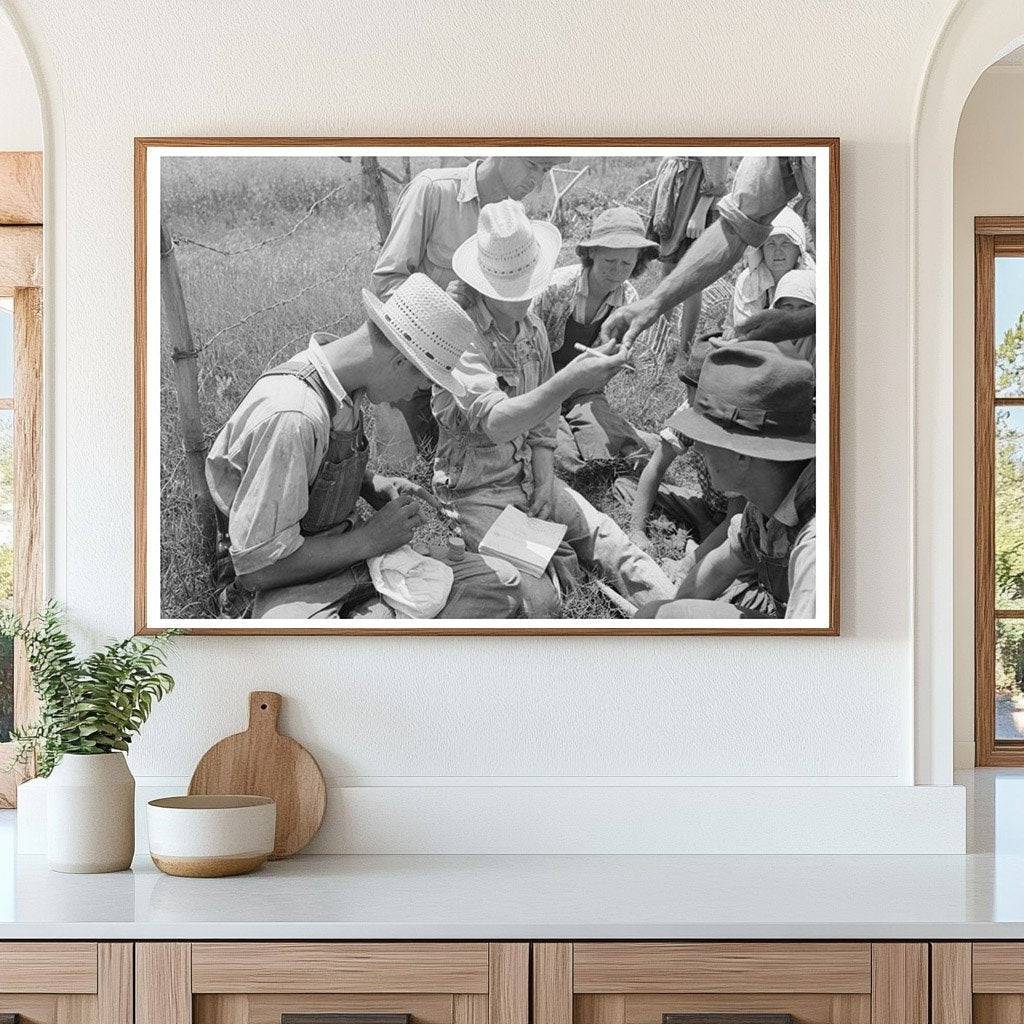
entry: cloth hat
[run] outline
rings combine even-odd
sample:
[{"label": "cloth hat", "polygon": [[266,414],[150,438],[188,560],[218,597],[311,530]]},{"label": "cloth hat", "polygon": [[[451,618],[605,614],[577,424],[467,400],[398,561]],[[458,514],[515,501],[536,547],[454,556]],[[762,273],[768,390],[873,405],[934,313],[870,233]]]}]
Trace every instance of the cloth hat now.
[{"label": "cloth hat", "polygon": [[434,383],[460,398],[466,393],[465,385],[453,376],[452,371],[467,350],[481,341],[478,329],[461,307],[443,290],[423,273],[415,273],[405,280],[384,303],[366,288],[362,292],[362,301],[367,315],[393,345]]},{"label": "cloth hat", "polygon": [[660,249],[659,244],[646,236],[645,225],[639,214],[627,207],[614,207],[603,211],[595,218],[588,238],[577,243],[577,251],[598,247],[617,249]]},{"label": "cloth hat", "polygon": [[552,223],[528,220],[523,204],[515,200],[508,199],[483,206],[479,216],[477,232],[458,247],[452,258],[452,268],[459,278],[482,294],[499,300],[520,301],[534,298],[549,284],[561,246],[561,233]]},{"label": "cloth hat", "polygon": [[783,275],[776,287],[773,306],[777,304],[781,298],[794,298],[806,301],[812,304],[816,304],[816,277],[815,270],[811,268],[797,268]]},{"label": "cloth hat", "polygon": [[808,362],[788,357],[769,341],[749,341],[714,347],[707,357],[701,372],[693,405],[679,410],[669,419],[668,426],[691,439],[753,457],[777,461],[796,461],[815,457],[814,416],[815,378],[813,369]]}]

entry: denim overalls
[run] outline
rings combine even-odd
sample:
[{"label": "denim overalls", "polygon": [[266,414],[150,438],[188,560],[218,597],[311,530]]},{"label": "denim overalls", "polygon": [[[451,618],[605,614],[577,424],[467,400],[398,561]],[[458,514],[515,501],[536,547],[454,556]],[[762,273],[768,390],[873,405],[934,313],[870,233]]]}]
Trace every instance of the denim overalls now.
[{"label": "denim overalls", "polygon": [[[361,410],[354,430],[341,430],[331,427],[327,448],[316,476],[310,488],[308,508],[299,524],[302,536],[311,536],[337,526],[353,516],[369,459],[369,445],[365,435]],[[216,578],[219,588],[218,605],[220,617],[233,618],[250,617],[255,595],[237,586],[229,552],[228,525],[219,514],[220,523],[216,567]],[[333,424],[335,403],[313,363],[301,360],[291,360],[264,372],[259,379],[276,376],[294,376],[314,390],[323,401]],[[365,562],[351,568],[353,592],[363,601],[374,593]]]}]

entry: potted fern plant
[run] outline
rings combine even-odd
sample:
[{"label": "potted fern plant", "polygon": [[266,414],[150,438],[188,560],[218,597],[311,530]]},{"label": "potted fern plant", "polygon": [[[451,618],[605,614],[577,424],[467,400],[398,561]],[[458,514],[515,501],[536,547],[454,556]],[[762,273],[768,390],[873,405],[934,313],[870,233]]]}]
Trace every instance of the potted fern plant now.
[{"label": "potted fern plant", "polygon": [[12,731],[19,761],[24,763],[34,756],[38,775],[47,777],[47,860],[52,871],[91,873],[124,870],[130,866],[134,853],[134,779],[123,756],[133,736],[148,718],[154,703],[173,689],[173,678],[163,670],[167,644],[173,633],[113,642],[80,659],[55,604],[51,603],[39,615],[25,623],[11,612],[0,614],[0,633],[23,642],[39,707],[39,719],[32,725]]}]

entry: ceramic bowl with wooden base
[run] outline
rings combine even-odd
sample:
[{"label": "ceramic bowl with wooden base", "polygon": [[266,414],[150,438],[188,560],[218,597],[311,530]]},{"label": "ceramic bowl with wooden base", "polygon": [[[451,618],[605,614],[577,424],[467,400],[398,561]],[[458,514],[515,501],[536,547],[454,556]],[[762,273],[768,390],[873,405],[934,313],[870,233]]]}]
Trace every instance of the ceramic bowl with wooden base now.
[{"label": "ceramic bowl with wooden base", "polygon": [[248,873],[262,866],[275,848],[276,803],[267,797],[239,795],[198,795],[156,799],[149,802],[147,812],[150,852],[154,864],[166,874],[185,877],[223,877]]}]

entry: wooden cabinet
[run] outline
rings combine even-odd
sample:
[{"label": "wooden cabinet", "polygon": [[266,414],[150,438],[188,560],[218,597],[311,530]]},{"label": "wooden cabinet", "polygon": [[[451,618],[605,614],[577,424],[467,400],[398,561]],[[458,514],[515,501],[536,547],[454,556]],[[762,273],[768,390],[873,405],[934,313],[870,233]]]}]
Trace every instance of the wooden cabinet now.
[{"label": "wooden cabinet", "polygon": [[1024,942],[977,942],[973,943],[935,943],[931,945],[932,969],[932,1024],[1017,1024],[1024,1019]]},{"label": "wooden cabinet", "polygon": [[695,1024],[692,1018],[671,1019],[673,1015],[734,1014],[734,1024],[782,1024],[783,1018],[762,1015],[791,1015],[796,1024],[928,1024],[928,948],[924,943],[643,942],[541,943],[533,945],[533,1024]]},{"label": "wooden cabinet", "polygon": [[0,946],[0,1017],[10,1015],[24,1024],[132,1024],[133,946],[128,943],[61,942],[2,942]]},{"label": "wooden cabinet", "polygon": [[410,1024],[529,1024],[529,947],[528,943],[442,942],[352,943],[285,942],[211,942],[207,943],[138,943],[136,949],[136,1024],[280,1024],[286,1014],[293,1024],[305,1024],[324,1014],[409,1015]]}]

